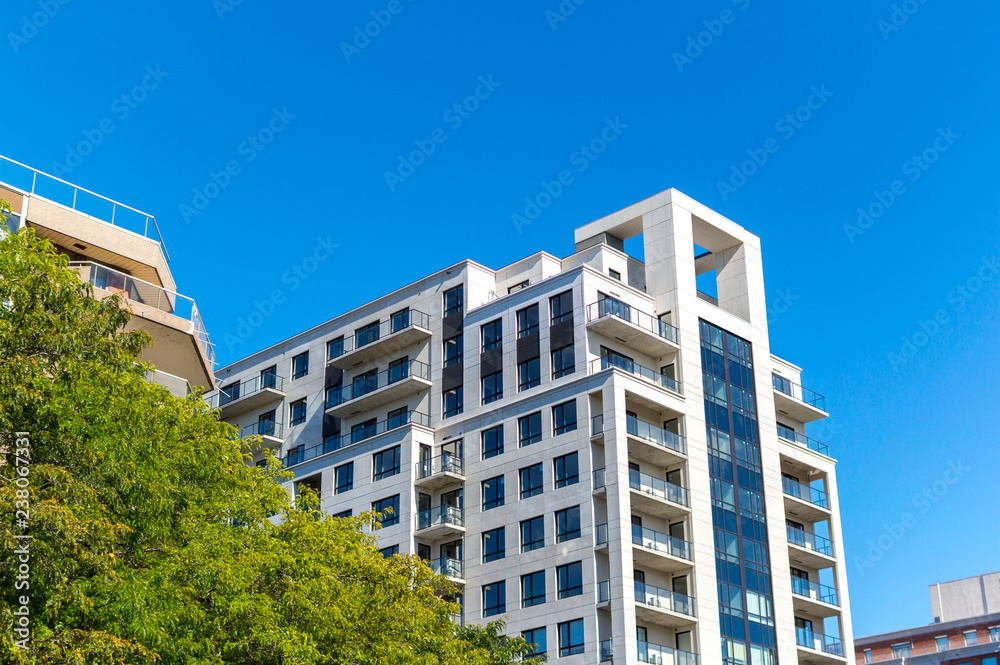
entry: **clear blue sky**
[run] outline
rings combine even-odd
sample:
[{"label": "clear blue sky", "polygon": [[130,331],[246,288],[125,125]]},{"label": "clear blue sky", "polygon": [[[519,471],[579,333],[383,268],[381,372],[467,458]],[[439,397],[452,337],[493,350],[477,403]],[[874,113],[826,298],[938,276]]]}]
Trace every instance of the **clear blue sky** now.
[{"label": "clear blue sky", "polygon": [[[995,159],[1000,150],[996,33],[1000,7],[984,3],[909,0],[894,25],[892,1],[818,3],[715,0],[709,3],[583,2],[563,21],[552,18],[560,1],[485,3],[400,1],[379,34],[345,54],[341,44],[391,3],[274,3],[246,0],[234,7],[210,1],[67,3],[48,19],[36,0],[6,2],[1,62],[6,91],[0,153],[47,170],[73,166],[66,179],[156,214],[173,258],[171,267],[182,291],[196,298],[225,364],[465,257],[498,268],[538,249],[571,254],[573,228],[673,185],[762,236],[769,297],[795,301],[772,322],[772,349],[806,368],[805,383],[827,395],[837,433],[827,437],[837,458],[856,635],[930,622],[928,583],[998,570],[998,404],[1000,279],[981,263],[1000,255],[1000,203]],[[516,229],[510,218],[565,168],[575,179],[532,224]],[[401,182],[384,174],[436,131],[443,143]],[[897,180],[895,200],[851,242],[844,228]],[[197,215],[183,210],[231,160],[239,171]],[[596,160],[573,154],[601,133],[607,118],[627,126]],[[238,325],[278,288],[283,303],[243,340]],[[749,155],[768,160],[731,192],[718,188]],[[968,466],[933,504],[913,497],[945,482],[949,460]],[[480,77],[493,82],[465,117],[449,110],[476,92]],[[246,141],[271,123],[275,108],[283,115],[267,145]],[[67,148],[89,139],[102,139],[82,160],[67,158]],[[890,361],[915,334],[921,345],[903,365]],[[870,566],[857,565],[883,534],[884,555]],[[939,310],[943,321],[933,336],[918,335]],[[913,514],[897,539],[885,529]],[[313,270],[296,284],[295,267]],[[797,111],[808,121],[782,121]]]}]

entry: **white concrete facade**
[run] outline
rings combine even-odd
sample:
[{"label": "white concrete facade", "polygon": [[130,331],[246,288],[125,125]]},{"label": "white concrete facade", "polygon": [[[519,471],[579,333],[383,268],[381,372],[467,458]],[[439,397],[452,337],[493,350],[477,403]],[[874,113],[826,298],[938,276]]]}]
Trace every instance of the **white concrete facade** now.
[{"label": "white concrete facade", "polygon": [[[398,496],[398,522],[378,531],[381,545],[425,556],[453,577],[463,593],[463,619],[471,623],[506,617],[510,634],[543,628],[549,659],[567,663],[722,662],[715,544],[702,371],[700,321],[709,322],[751,343],[759,435],[777,663],[843,664],[853,649],[834,460],[823,445],[805,437],[805,424],[827,417],[822,399],[799,386],[800,370],[770,353],[759,238],[673,189],[575,230],[578,252],[561,260],[543,251],[497,271],[466,260],[220,370],[210,402],[221,405],[221,417],[250,433],[259,432],[300,481],[319,487],[323,509],[333,514],[371,511],[374,502]],[[542,572],[545,600],[522,607],[522,576]],[[521,522],[542,517],[544,540],[539,548],[522,551]],[[399,446],[399,471],[375,478],[375,455]],[[483,405],[483,378],[502,368],[502,397]],[[519,420],[537,413],[541,440],[521,446]],[[484,506],[484,482],[504,477],[504,505]],[[519,363],[538,358],[538,385],[519,389]],[[484,561],[484,533],[494,538],[504,528],[504,557]],[[553,320],[553,297],[571,292],[572,322]],[[521,470],[541,463],[542,484],[522,497]],[[445,391],[460,383],[465,400],[461,413],[445,415]],[[502,453],[485,456],[483,433],[502,425]],[[698,293],[695,275],[715,270],[717,299]],[[483,326],[501,320],[501,348],[484,349]],[[446,341],[462,332],[461,362],[445,367]],[[645,263],[622,252],[623,240],[642,234]],[[538,305],[537,330],[519,331],[518,311]],[[447,314],[445,292],[460,286],[464,294],[460,315]],[[561,513],[579,509],[579,535],[570,512],[569,537],[556,538]],[[578,474],[557,484],[556,471],[575,452]],[[582,577],[578,590],[573,568],[567,574],[568,593],[560,593],[559,568],[578,563]],[[338,493],[337,469],[353,462],[352,484]],[[555,375],[556,359],[572,344],[573,368]],[[493,584],[505,582],[504,610],[493,614]],[[575,423],[557,419],[566,403],[575,403]],[[378,321],[379,333],[358,331]],[[457,508],[417,515],[442,505]],[[292,360],[308,352],[305,366]],[[696,259],[696,246],[711,252]]]}]

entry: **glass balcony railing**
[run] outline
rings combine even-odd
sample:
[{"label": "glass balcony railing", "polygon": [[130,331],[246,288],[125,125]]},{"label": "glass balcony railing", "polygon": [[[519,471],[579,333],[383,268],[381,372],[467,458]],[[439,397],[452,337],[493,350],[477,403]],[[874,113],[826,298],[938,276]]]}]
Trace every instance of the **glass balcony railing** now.
[{"label": "glass balcony railing", "polygon": [[686,443],[684,437],[645,421],[640,420],[634,416],[626,415],[626,427],[628,434],[674,451],[681,454],[686,454]]},{"label": "glass balcony railing", "polygon": [[834,557],[833,543],[828,539],[791,526],[787,526],[787,537],[789,543],[805,548],[824,555]]},{"label": "glass balcony railing", "polygon": [[604,468],[600,468],[593,471],[593,489],[596,490],[601,489],[606,487],[605,470]]},{"label": "glass balcony railing", "polygon": [[605,298],[587,306],[588,322],[608,316],[612,316],[628,322],[671,342],[677,345],[679,337],[677,328],[645,312],[639,310],[619,300],[612,298]]},{"label": "glass balcony railing", "polygon": [[611,598],[610,581],[606,580],[598,583],[597,603],[602,603],[609,602]]},{"label": "glass balcony railing", "polygon": [[460,475],[464,475],[464,460],[460,457],[447,453],[442,453],[441,455],[425,460],[418,462],[416,466],[418,479],[428,478],[443,473],[450,473]]},{"label": "glass balcony railing", "polygon": [[652,384],[681,394],[681,387],[676,380],[638,364],[621,356],[607,356],[591,361],[590,366],[590,373],[592,374],[612,368],[616,368]]},{"label": "glass balcony railing", "polygon": [[843,641],[839,638],[818,633],[802,628],[796,628],[796,643],[801,646],[841,657],[845,657]]},{"label": "glass balcony railing", "polygon": [[673,648],[640,641],[637,646],[639,662],[657,665],[697,665],[698,659],[697,655],[692,653],[679,650]]},{"label": "glass balcony railing", "polygon": [[635,598],[636,602],[649,607],[664,609],[689,616],[695,616],[695,602],[694,598],[668,590],[639,582],[635,582]]},{"label": "glass balcony railing", "polygon": [[464,509],[446,505],[442,505],[437,507],[422,511],[418,513],[417,518],[416,529],[421,530],[442,525],[451,525],[459,527],[464,527]]},{"label": "glass balcony railing", "polygon": [[691,544],[678,538],[636,525],[632,525],[632,544],[684,559],[691,560]]},{"label": "glass balcony railing", "polygon": [[241,428],[239,432],[239,438],[244,438],[255,435],[262,436],[266,436],[283,439],[283,428],[281,424],[268,420],[264,420]]},{"label": "glass balcony railing", "polygon": [[689,498],[687,489],[633,469],[629,469],[629,484],[632,489],[651,495],[657,498],[689,507]]},{"label": "glass balcony railing", "polygon": [[280,392],[284,390],[284,378],[272,373],[264,373],[247,379],[239,383],[223,386],[218,393],[205,397],[205,401],[213,408],[219,408],[237,400],[267,389],[275,390]]},{"label": "glass balcony railing", "polygon": [[444,557],[427,563],[434,573],[440,575],[460,579],[464,579],[464,562],[460,560]]},{"label": "glass balcony railing", "polygon": [[307,448],[300,447],[294,452],[289,452],[288,456],[283,460],[285,466],[291,466],[360,442],[386,432],[411,424],[418,424],[430,427],[430,416],[416,411],[411,411],[379,422],[372,426],[359,428],[346,433],[328,437],[323,443]]},{"label": "glass balcony railing", "polygon": [[772,380],[774,389],[781,393],[826,412],[825,397],[822,395],[792,382],[788,379],[777,374],[772,374]]},{"label": "glass balcony railing", "polygon": [[595,527],[595,546],[600,546],[608,544],[608,526],[605,522],[604,524],[600,524]]},{"label": "glass balcony railing", "polygon": [[792,577],[792,588],[793,594],[839,607],[838,591],[834,588],[804,579]]},{"label": "glass balcony railing", "polygon": [[600,642],[599,649],[600,662],[604,662],[613,661],[613,639],[607,639]]},{"label": "glass balcony railing", "polygon": [[778,437],[807,448],[830,458],[829,447],[825,444],[821,443],[780,424],[778,426]]},{"label": "glass balcony railing", "polygon": [[783,477],[782,480],[782,486],[784,494],[803,500],[824,509],[829,509],[829,503],[827,494],[823,491],[805,484]]},{"label": "glass balcony railing", "polygon": [[120,293],[129,300],[142,304],[191,322],[193,326],[194,333],[198,338],[209,361],[214,362],[215,353],[197,307],[193,299],[98,264],[91,262],[72,262],[68,265],[80,274],[81,280],[97,288],[114,293]]},{"label": "glass balcony railing", "polygon": [[420,361],[412,360],[373,375],[368,376],[364,375],[355,377],[351,384],[331,387],[326,390],[326,408],[328,409],[365,395],[410,377],[415,377],[430,380],[429,365]]},{"label": "glass balcony railing", "polygon": [[390,318],[375,325],[357,330],[354,335],[333,341],[328,344],[328,360],[332,360],[343,355],[414,326],[430,330],[430,315],[417,310],[409,309],[394,314]]},{"label": "glass balcony railing", "polygon": [[599,414],[592,416],[592,431],[591,429],[592,436],[596,436],[600,435],[604,433],[603,419],[603,414]]}]

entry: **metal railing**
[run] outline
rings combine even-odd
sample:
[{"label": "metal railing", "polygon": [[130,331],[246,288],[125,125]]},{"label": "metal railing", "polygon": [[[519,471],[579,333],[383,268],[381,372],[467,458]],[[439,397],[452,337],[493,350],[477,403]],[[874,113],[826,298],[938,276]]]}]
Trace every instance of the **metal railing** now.
[{"label": "metal railing", "polygon": [[446,505],[442,505],[437,507],[419,512],[416,518],[416,530],[422,530],[436,526],[449,524],[461,527],[464,527],[464,509]]},{"label": "metal railing", "polygon": [[839,601],[837,591],[835,588],[824,585],[801,578],[792,577],[792,588],[793,594],[819,601],[835,606],[839,606]]},{"label": "metal railing", "polygon": [[444,473],[451,473],[459,475],[464,475],[464,462],[463,458],[445,452],[438,456],[417,462],[416,466],[418,479],[422,479]]},{"label": "metal railing", "polygon": [[637,525],[632,525],[632,544],[684,559],[691,560],[691,543],[663,533]]},{"label": "metal railing", "polygon": [[629,482],[630,488],[652,496],[684,506],[689,506],[689,498],[687,489],[633,469],[629,469]]},{"label": "metal railing", "polygon": [[695,616],[695,599],[689,596],[636,581],[634,585],[636,602],[649,607],[665,609],[689,616]]},{"label": "metal railing", "polygon": [[772,381],[774,389],[781,393],[824,411],[826,411],[825,402],[825,396],[808,389],[798,384],[792,382],[788,379],[777,374],[772,374]]},{"label": "metal railing", "polygon": [[777,428],[779,437],[783,439],[807,448],[830,458],[829,448],[827,445],[812,439],[787,427],[779,424]]},{"label": "metal railing", "polygon": [[283,439],[283,425],[274,421],[265,420],[245,426],[239,430],[239,438],[244,438],[255,435],[266,436]]},{"label": "metal railing", "polygon": [[430,330],[430,315],[417,310],[407,309],[392,316],[378,325],[357,330],[352,336],[328,342],[328,360],[332,360],[357,349],[371,344],[391,335],[413,326],[417,326]]},{"label": "metal railing", "polygon": [[679,343],[678,329],[654,316],[636,309],[630,305],[613,298],[605,298],[587,306],[587,312],[588,322],[608,316],[613,316],[630,323],[644,330],[652,333],[675,344]]},{"label": "metal railing", "polygon": [[435,574],[442,575],[459,579],[464,579],[464,562],[459,560],[446,557],[442,557],[436,560],[427,563]]},{"label": "metal railing", "polygon": [[193,299],[93,262],[72,262],[68,265],[78,272],[82,281],[89,283],[94,287],[114,293],[120,293],[129,300],[152,307],[156,309],[191,322],[209,361],[214,363],[215,351]]},{"label": "metal railing", "polygon": [[327,388],[325,407],[328,409],[365,395],[410,377],[415,377],[430,380],[430,369],[426,363],[414,359],[383,371],[371,376],[357,376],[351,384]]},{"label": "metal railing", "polygon": [[782,482],[783,492],[788,495],[802,500],[822,508],[829,509],[828,495],[823,491],[793,480],[783,477]]},{"label": "metal railing", "polygon": [[607,639],[599,642],[599,652],[600,662],[613,661],[613,639]]},{"label": "metal railing", "polygon": [[698,656],[695,654],[679,650],[669,647],[646,642],[638,642],[637,647],[639,662],[657,665],[697,665],[698,660]]},{"label": "metal railing", "polygon": [[76,211],[158,243],[166,261],[170,259],[155,218],[151,215],[18,162],[0,154],[0,181],[30,194]]},{"label": "metal railing", "polygon": [[276,374],[266,373],[251,377],[241,382],[222,387],[218,392],[204,398],[205,402],[213,408],[219,408],[237,400],[267,389],[283,391],[284,379]]},{"label": "metal railing", "polygon": [[674,379],[663,375],[621,356],[605,356],[601,358],[592,360],[590,364],[590,373],[592,374],[612,368],[618,369],[635,376],[647,382],[677,393],[682,393],[680,384]]},{"label": "metal railing", "polygon": [[378,422],[374,425],[356,429],[351,432],[329,437],[323,443],[291,453],[283,460],[285,466],[291,466],[360,442],[386,432],[411,424],[430,425],[430,416],[416,411],[412,411]]},{"label": "metal railing", "polygon": [[789,543],[824,555],[834,557],[833,543],[828,539],[805,531],[805,530],[790,526],[787,526],[787,537]]},{"label": "metal railing", "polygon": [[634,416],[626,415],[626,429],[628,434],[661,446],[682,454],[686,454],[686,443],[684,437],[662,428],[654,424],[643,421]]},{"label": "metal railing", "polygon": [[845,657],[843,641],[840,638],[826,635],[802,628],[796,628],[796,643],[801,646],[841,657]]}]

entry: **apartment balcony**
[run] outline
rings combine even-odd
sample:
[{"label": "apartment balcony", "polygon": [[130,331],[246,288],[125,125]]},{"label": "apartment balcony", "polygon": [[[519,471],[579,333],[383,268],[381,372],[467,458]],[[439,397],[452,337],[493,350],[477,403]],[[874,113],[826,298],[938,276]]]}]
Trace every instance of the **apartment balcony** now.
[{"label": "apartment balcony", "polygon": [[800,422],[810,422],[830,417],[826,410],[825,397],[798,384],[793,383],[788,379],[773,373],[772,378],[776,409],[778,413],[786,415]]},{"label": "apartment balcony", "polygon": [[286,457],[282,461],[286,467],[293,466],[388,432],[413,424],[430,427],[430,417],[426,414],[415,411],[410,412],[384,420],[370,426],[356,429],[350,432],[327,437],[324,442],[308,448],[299,446],[289,451]]},{"label": "apartment balcony", "polygon": [[252,436],[259,436],[261,440],[260,446],[256,448],[277,450],[284,442],[285,433],[281,424],[273,421],[262,421],[246,426],[240,429],[239,436],[242,439]]},{"label": "apartment balcony", "polygon": [[326,398],[326,413],[341,418],[352,416],[419,393],[431,387],[430,369],[427,364],[416,360],[412,360],[371,376],[357,376],[350,385],[336,386],[327,389]]},{"label": "apartment balcony", "polygon": [[[644,566],[667,572],[678,572],[688,569],[692,566],[691,553],[691,543],[653,530],[636,525],[632,525],[633,562],[638,566]],[[602,548],[608,546],[608,524],[601,524],[596,527],[595,547]]]},{"label": "apartment balcony", "polygon": [[678,329],[651,315],[613,298],[607,298],[591,304],[587,308],[587,325],[588,329],[625,344],[630,348],[657,359],[680,350]]},{"label": "apartment balcony", "polygon": [[214,350],[194,300],[161,287],[93,262],[71,262],[70,267],[78,272],[82,281],[93,286],[95,298],[102,299],[118,293],[125,298],[124,303],[133,314],[126,330],[142,330],[150,334],[154,343],[144,349],[141,359],[154,365],[156,369],[186,380],[192,385],[210,388],[214,386]]},{"label": "apartment balcony", "polygon": [[785,514],[807,522],[817,522],[828,520],[831,515],[829,498],[827,494],[821,490],[812,487],[783,477],[782,484],[784,499]]},{"label": "apartment balcony", "polygon": [[415,486],[430,490],[438,490],[449,485],[464,483],[466,478],[464,470],[464,460],[460,457],[447,453],[443,453],[433,458],[416,462],[416,475]]},{"label": "apartment balcony", "polygon": [[205,398],[206,402],[213,408],[220,409],[220,419],[228,419],[281,400],[285,397],[283,378],[272,373],[263,373],[240,382],[224,386],[219,391]]},{"label": "apartment balcony", "polygon": [[442,505],[437,507],[419,512],[416,518],[416,534],[425,539],[436,540],[452,537],[458,537],[466,533],[464,521],[464,509],[446,505]]},{"label": "apartment balcony", "polygon": [[[641,420],[634,416],[626,415],[626,432],[629,442],[636,444],[629,447],[629,454],[638,459],[660,466],[672,466],[687,460],[686,441],[684,437],[651,423]],[[593,424],[595,431],[599,426],[603,433],[603,415],[594,417],[602,420]]]},{"label": "apartment balcony", "polygon": [[332,341],[328,345],[328,364],[344,370],[384,357],[398,355],[403,350],[417,343],[431,338],[430,318],[428,314],[415,310],[403,310],[377,325],[357,330],[353,336]]},{"label": "apartment balcony", "polygon": [[174,395],[181,398],[185,398],[193,392],[189,382],[182,377],[177,377],[162,371],[156,370],[151,370],[146,372],[145,376],[147,381],[160,385],[168,389]]},{"label": "apartment balcony", "polygon": [[642,663],[648,663],[652,665],[697,665],[699,657],[695,654],[679,650],[669,647],[646,642],[639,642],[637,646],[638,656],[638,661]]},{"label": "apartment balcony", "polygon": [[811,665],[841,665],[847,662],[843,642],[840,638],[821,634],[802,628],[796,628],[796,640],[799,663]]},{"label": "apartment balcony", "polygon": [[614,660],[613,639],[607,639],[601,641],[599,644],[599,662],[610,662]]},{"label": "apartment balcony", "polygon": [[464,562],[460,560],[444,557],[428,562],[427,563],[434,573],[445,577],[450,581],[464,586],[466,582],[464,571]]},{"label": "apartment balcony", "polygon": [[629,482],[631,501],[631,506],[637,511],[665,519],[673,519],[688,514],[690,510],[688,489],[673,484],[659,478],[629,468]]},{"label": "apartment balcony", "polygon": [[788,443],[810,450],[824,456],[832,459],[829,448],[827,445],[808,437],[789,428],[779,424],[777,429],[779,438]]},{"label": "apartment balcony", "polygon": [[790,561],[801,567],[820,570],[831,567],[836,563],[834,547],[832,541],[828,539],[791,526],[786,526]]},{"label": "apartment balcony", "polygon": [[[606,356],[601,358],[595,359],[590,362],[590,374],[595,374],[602,371],[614,369],[622,372],[649,385],[653,386],[669,394],[674,397],[683,399],[681,386],[675,379],[661,374],[632,361],[624,359],[620,356]],[[633,394],[632,398],[653,408],[660,409],[661,405]]]},{"label": "apartment balcony", "polygon": [[820,584],[809,580],[793,577],[792,582],[793,605],[796,611],[810,615],[824,618],[838,615],[840,611],[838,594],[835,588]]},{"label": "apartment balcony", "polygon": [[695,622],[695,598],[639,582],[634,582],[636,609],[636,620],[645,623],[651,623],[673,628],[687,626]]}]

